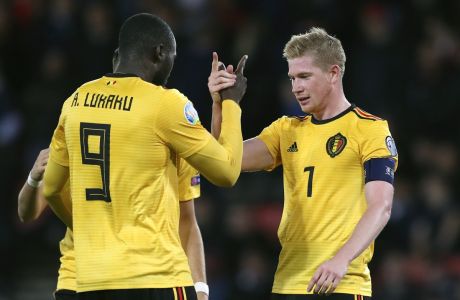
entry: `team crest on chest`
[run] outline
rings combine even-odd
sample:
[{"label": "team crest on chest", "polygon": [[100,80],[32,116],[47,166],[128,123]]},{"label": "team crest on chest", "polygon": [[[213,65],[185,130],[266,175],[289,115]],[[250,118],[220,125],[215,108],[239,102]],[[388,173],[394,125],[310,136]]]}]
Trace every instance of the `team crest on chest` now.
[{"label": "team crest on chest", "polygon": [[331,158],[333,158],[340,154],[344,149],[347,143],[347,138],[340,133],[337,133],[337,134],[329,138],[326,144],[326,150],[328,154]]}]

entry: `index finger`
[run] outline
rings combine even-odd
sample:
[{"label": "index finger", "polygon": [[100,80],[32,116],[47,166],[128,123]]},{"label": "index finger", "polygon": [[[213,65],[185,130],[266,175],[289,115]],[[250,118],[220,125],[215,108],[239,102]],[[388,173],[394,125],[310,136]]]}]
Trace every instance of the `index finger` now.
[{"label": "index finger", "polygon": [[320,275],[320,273],[319,275],[317,271],[311,279],[307,288],[307,291],[310,292],[312,291],[315,285],[319,279]]},{"label": "index finger", "polygon": [[248,55],[243,55],[243,56],[240,60],[237,66],[235,73],[239,74],[243,74],[244,69],[246,62],[248,58]]},{"label": "index finger", "polygon": [[213,56],[212,64],[212,68],[211,70],[212,72],[217,71],[218,71],[219,63],[218,56],[217,52],[213,52],[212,56]]}]

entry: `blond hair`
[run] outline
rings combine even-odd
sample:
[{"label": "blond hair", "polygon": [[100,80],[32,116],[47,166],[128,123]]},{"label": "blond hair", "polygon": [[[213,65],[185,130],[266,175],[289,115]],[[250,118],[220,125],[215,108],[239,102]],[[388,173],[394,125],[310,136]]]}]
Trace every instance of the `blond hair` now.
[{"label": "blond hair", "polygon": [[345,53],[340,40],[328,34],[323,28],[313,27],[304,34],[294,35],[291,38],[286,44],[283,51],[283,55],[287,60],[300,57],[307,53],[311,55],[315,58],[315,63],[323,70],[327,70],[332,65],[337,65],[340,67],[342,75],[344,75],[346,58]]}]

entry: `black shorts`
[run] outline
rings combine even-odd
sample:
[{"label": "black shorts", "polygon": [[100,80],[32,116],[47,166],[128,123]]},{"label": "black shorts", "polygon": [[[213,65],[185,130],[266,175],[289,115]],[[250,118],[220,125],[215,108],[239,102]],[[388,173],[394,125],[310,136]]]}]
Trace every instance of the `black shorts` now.
[{"label": "black shorts", "polygon": [[69,290],[59,290],[54,293],[54,299],[57,300],[75,300],[77,299],[77,295],[75,291]]},{"label": "black shorts", "polygon": [[364,296],[360,295],[346,294],[334,293],[327,296],[325,295],[307,294],[309,295],[285,294],[272,294],[271,300],[326,300],[369,300],[372,298],[371,297]]},{"label": "black shorts", "polygon": [[187,287],[163,288],[139,289],[129,289],[107,290],[94,291],[77,293],[77,299],[80,300],[186,300],[197,300],[196,292],[193,286],[189,286]]}]

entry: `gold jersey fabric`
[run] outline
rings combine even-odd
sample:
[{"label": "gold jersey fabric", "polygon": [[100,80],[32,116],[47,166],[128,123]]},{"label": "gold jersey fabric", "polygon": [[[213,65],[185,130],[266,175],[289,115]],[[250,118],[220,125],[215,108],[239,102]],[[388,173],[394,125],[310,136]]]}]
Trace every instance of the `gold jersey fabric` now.
[{"label": "gold jersey fabric", "polygon": [[[330,120],[320,121],[313,119],[310,115],[302,118],[290,117],[282,117],[264,129],[258,137],[265,143],[274,159],[274,164],[270,170],[279,165],[283,165],[284,189],[284,207],[278,234],[282,248],[272,290],[274,293],[289,294],[306,294],[308,284],[317,268],[325,261],[332,258],[349,238],[366,209],[364,163],[373,158],[392,157],[397,162],[397,154],[394,147],[394,143],[387,146],[389,140],[393,141],[386,121],[382,120],[363,111],[353,105],[348,109]],[[347,273],[338,286],[335,292],[371,296],[371,278],[367,264],[371,259],[374,247],[372,243],[361,255],[350,263]]]},{"label": "gold jersey fabric", "polygon": [[[75,259],[73,239],[73,231],[67,228],[66,233],[60,244],[60,251],[61,255],[60,260],[60,267],[58,273],[57,290],[71,290],[76,291],[76,274]],[[200,195],[200,177],[198,172],[194,169],[184,160],[179,158],[178,163],[179,189],[179,197],[180,201],[187,201],[198,198]],[[70,190],[66,187],[70,186],[67,184],[62,193],[62,197],[68,197]]]},{"label": "gold jersey fabric", "polygon": [[178,157],[186,158],[206,146],[212,137],[202,126],[191,102],[177,90],[168,89],[148,83],[135,76],[112,74],[83,85],[64,103],[59,121],[51,143],[50,159],[63,166],[69,166],[73,214],[74,249],[77,277],[77,291],[85,291],[115,289],[160,288],[193,285],[186,255],[182,248],[178,233],[179,213]]},{"label": "gold jersey fabric", "polygon": [[[75,261],[73,239],[73,234],[71,229],[67,228],[66,232],[64,237],[59,244],[60,248],[61,257],[60,258],[60,267],[58,273],[57,290],[71,290],[76,291],[76,280]],[[61,197],[66,201],[70,201],[70,185],[68,180],[61,193]]]},{"label": "gold jersey fabric", "polygon": [[76,291],[76,280],[75,259],[73,239],[73,233],[68,227],[66,233],[60,244],[60,251],[61,255],[60,260],[60,267],[58,273],[58,277],[57,286],[56,290],[69,290]]}]

